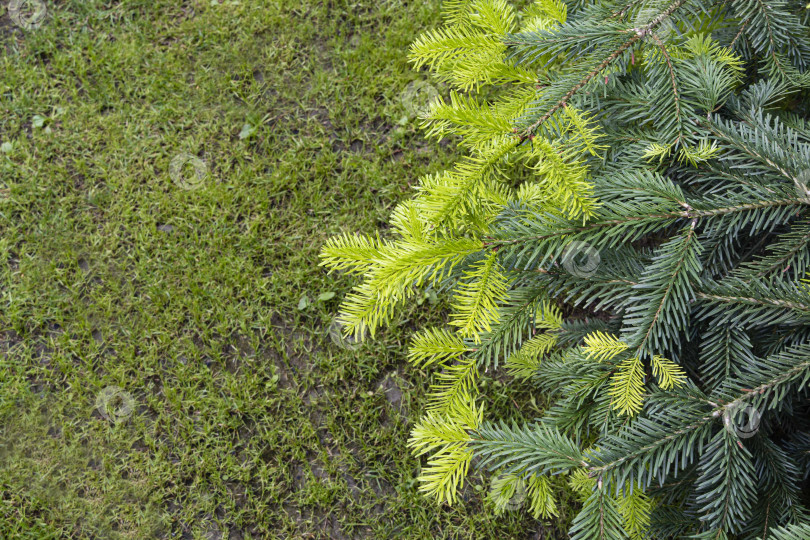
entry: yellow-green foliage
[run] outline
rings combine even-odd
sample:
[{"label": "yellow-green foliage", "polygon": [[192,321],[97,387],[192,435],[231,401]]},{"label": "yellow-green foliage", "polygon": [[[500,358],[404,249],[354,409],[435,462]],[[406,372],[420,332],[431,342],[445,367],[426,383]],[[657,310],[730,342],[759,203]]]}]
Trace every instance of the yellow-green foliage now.
[{"label": "yellow-green foliage", "polygon": [[456,399],[452,404],[452,410],[428,411],[413,429],[408,444],[418,456],[430,454],[427,465],[422,471],[420,490],[429,496],[435,497],[437,501],[451,504],[457,499],[457,490],[462,486],[473,455],[468,445],[470,437],[468,432],[477,428],[483,420],[483,409],[476,406],[473,400]]},{"label": "yellow-green foliage", "polygon": [[539,475],[531,475],[528,480],[527,492],[529,504],[529,510],[535,519],[543,518],[547,519],[558,515],[558,511],[551,483],[548,477]]},{"label": "yellow-green foliage", "polygon": [[493,477],[487,499],[494,507],[497,516],[507,511],[527,509],[535,519],[547,519],[558,515],[557,505],[550,479],[546,476],[531,474],[527,476],[523,474],[509,474],[503,473]]},{"label": "yellow-green foliage", "polygon": [[[451,84],[450,96],[436,100],[422,121],[429,137],[457,137],[469,153],[448,170],[422,177],[415,197],[397,206],[391,218],[398,237],[386,240],[359,234],[336,236],[322,249],[323,266],[365,276],[343,305],[341,318],[347,332],[361,337],[367,330],[371,333],[390,320],[393,306],[412,295],[415,287],[435,284],[466,257],[483,249],[483,240],[496,216],[510,202],[519,201],[545,211],[586,218],[593,210],[584,155],[597,155],[600,149],[598,128],[582,112],[567,106],[548,121],[559,136],[547,139],[538,136],[524,142],[511,128],[541,91],[537,83],[544,70],[557,70],[555,62],[537,71],[517,68],[506,59],[502,37],[518,29],[515,9],[504,0],[446,1],[444,27],[424,33],[411,47],[411,59],[416,67],[428,66],[438,79]],[[494,305],[503,298],[509,283],[494,258],[489,257],[456,285],[453,320],[462,336],[474,339],[494,321]],[[558,0],[541,0],[532,5],[523,16],[526,27],[548,29],[566,20],[566,6]],[[524,168],[526,181],[515,185],[508,173],[517,163]],[[482,86],[496,86],[484,92]]]},{"label": "yellow-green foliage", "polygon": [[[347,233],[332,239],[322,248],[323,265],[364,277],[343,303],[340,318],[346,332],[361,336],[392,320],[394,306],[413,295],[417,287],[437,285],[463,261],[464,268],[452,291],[450,329],[429,329],[415,336],[409,358],[417,366],[436,368],[435,381],[429,396],[428,414],[412,433],[411,446],[431,456],[421,478],[424,490],[442,501],[453,502],[470,461],[461,426],[472,426],[480,411],[474,408],[479,374],[477,364],[466,356],[498,320],[500,303],[504,301],[512,280],[500,265],[496,253],[484,251],[485,239],[496,216],[509,204],[516,201],[545,212],[585,219],[594,211],[585,156],[600,153],[599,130],[583,112],[568,106],[548,120],[557,137],[526,140],[515,133],[512,127],[542,90],[538,83],[545,70],[558,70],[556,60],[530,70],[508,62],[503,37],[513,31],[551,29],[566,20],[566,6],[561,0],[538,0],[519,17],[507,0],[451,0],[444,3],[444,26],[421,35],[413,44],[409,53],[416,68],[427,66],[438,80],[450,84],[449,96],[437,99],[421,120],[429,137],[453,137],[469,152],[450,169],[422,177],[415,197],[398,205],[391,216],[395,236],[390,239]],[[527,375],[555,343],[554,331],[561,323],[560,314],[547,306],[537,328],[545,331],[524,345],[520,352],[508,360],[513,373]],[[556,508],[543,479],[528,479],[533,514],[551,516]],[[522,168],[521,182],[515,182],[514,167]]]},{"label": "yellow-green foliage", "polygon": [[643,540],[648,538],[647,533],[650,522],[650,515],[655,505],[652,499],[648,496],[640,489],[635,489],[631,493],[629,489],[623,490],[618,498],[618,505],[619,512],[622,517],[624,529],[629,535],[632,540]]},{"label": "yellow-green foliage", "polygon": [[[635,357],[621,359],[615,366],[615,372],[612,377],[611,382],[610,395],[613,400],[613,406],[620,414],[635,415],[642,409],[644,399],[645,379],[645,371],[644,364],[640,358]],[[601,332],[594,332],[584,338],[584,345],[580,348],[586,358],[601,362],[618,360],[629,349],[628,345],[614,336]],[[654,355],[650,362],[653,375],[661,388],[668,390],[684,384],[687,380],[685,372],[679,365],[658,355]]]},{"label": "yellow-green foliage", "polygon": [[468,350],[463,341],[457,334],[445,329],[425,329],[415,336],[412,341],[409,354],[409,359],[415,366],[427,367],[437,363],[443,364],[462,355]]},{"label": "yellow-green foliage", "polygon": [[[623,528],[631,540],[644,540],[648,538],[647,533],[650,522],[650,515],[655,506],[655,502],[640,489],[632,490],[628,487],[620,491],[618,495],[612,494],[608,496],[614,500],[620,514]],[[578,498],[583,502],[592,494],[598,483],[597,479],[589,475],[587,470],[583,468],[574,470],[568,477],[568,485]]]},{"label": "yellow-green foliage", "polygon": [[560,329],[562,324],[562,317],[558,308],[546,303],[541,310],[540,314],[535,322],[535,329],[542,332],[523,343],[520,349],[506,360],[506,366],[510,374],[517,377],[528,378],[534,375],[541,364],[543,355],[550,352],[557,342],[557,336],[555,331]]},{"label": "yellow-green foliage", "polygon": [[521,475],[515,474],[500,474],[493,477],[488,495],[489,502],[493,504],[496,514],[501,514],[508,510],[521,506],[525,499],[526,495],[526,481]]},{"label": "yellow-green foliage", "polygon": [[611,335],[598,331],[588,335],[584,339],[585,345],[581,348],[588,359],[593,358],[601,362],[602,361],[610,360],[628,349],[627,345]]},{"label": "yellow-green foliage", "polygon": [[610,391],[610,395],[613,400],[613,407],[621,414],[634,414],[640,411],[643,404],[644,382],[644,366],[642,361],[637,357],[631,357],[621,362],[617,367],[617,371],[612,378]]},{"label": "yellow-green foliage", "polygon": [[480,334],[491,330],[491,324],[498,319],[497,302],[504,297],[507,290],[508,282],[506,278],[500,271],[497,262],[497,253],[491,253],[488,257],[472,265],[470,270],[465,273],[453,299],[453,316],[451,320],[451,324],[458,327],[458,333],[465,338],[469,338],[478,343]]}]

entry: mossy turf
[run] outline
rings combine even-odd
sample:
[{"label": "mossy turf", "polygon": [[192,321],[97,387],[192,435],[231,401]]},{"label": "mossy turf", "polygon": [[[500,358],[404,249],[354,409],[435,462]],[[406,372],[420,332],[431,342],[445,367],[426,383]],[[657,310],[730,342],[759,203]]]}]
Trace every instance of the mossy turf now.
[{"label": "mossy turf", "polygon": [[[0,538],[554,538],[556,528],[518,511],[496,519],[484,501],[488,479],[474,475],[461,504],[447,509],[420,495],[415,479],[420,465],[405,447],[411,424],[420,416],[429,375],[407,367],[404,355],[412,329],[443,320],[441,305],[428,300],[406,308],[391,328],[358,348],[331,338],[328,330],[341,300],[354,283],[346,276],[328,276],[318,265],[318,251],[330,234],[383,229],[393,205],[407,195],[419,175],[440,170],[453,160],[453,147],[425,141],[403,94],[409,82],[429,79],[407,65],[407,47],[419,32],[438,23],[439,2],[382,0],[286,1],[67,0],[47,3],[47,15],[38,27],[22,28],[0,8],[0,108],[0,518]],[[488,378],[485,393],[493,417],[507,417],[517,398],[528,415],[540,411],[529,396]]]}]

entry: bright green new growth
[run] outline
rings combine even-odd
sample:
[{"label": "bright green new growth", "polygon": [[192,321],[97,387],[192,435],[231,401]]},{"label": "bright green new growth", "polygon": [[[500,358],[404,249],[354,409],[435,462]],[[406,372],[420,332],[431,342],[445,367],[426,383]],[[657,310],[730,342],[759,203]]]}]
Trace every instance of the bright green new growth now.
[{"label": "bright green new growth", "polygon": [[[470,153],[451,170],[424,178],[416,196],[398,207],[392,219],[396,235],[391,241],[357,235],[335,238],[323,248],[324,265],[363,277],[343,306],[343,320],[353,333],[373,332],[390,319],[397,305],[425,286],[451,291],[449,327],[424,329],[414,337],[410,361],[438,372],[425,415],[412,431],[409,447],[428,458],[420,489],[440,501],[454,503],[471,464],[496,472],[489,497],[497,511],[511,510],[519,493],[535,518],[557,514],[550,477],[563,474],[583,505],[570,527],[573,539],[676,538],[791,538],[808,518],[806,485],[810,446],[810,406],[805,389],[810,376],[810,294],[800,282],[810,265],[807,181],[810,176],[810,132],[803,107],[787,100],[807,86],[810,41],[803,4],[736,0],[719,4],[705,0],[602,2],[541,0],[517,15],[504,0],[447,1],[445,27],[422,35],[412,47],[412,59],[454,87],[448,99],[435,102],[423,122],[429,136],[453,137]],[[511,375],[529,380],[554,401],[541,421],[520,426],[487,421],[477,393],[479,372],[504,362]]]},{"label": "bright green new growth", "polygon": [[[343,306],[343,320],[349,331],[362,336],[390,320],[395,304],[411,296],[416,286],[438,286],[449,277],[458,283],[454,289],[453,322],[462,337],[476,339],[497,321],[497,304],[503,301],[510,282],[494,253],[486,255],[456,276],[457,265],[475,254],[484,255],[485,239],[495,218],[509,203],[529,203],[550,212],[561,212],[571,218],[583,218],[593,213],[586,156],[597,156],[600,149],[597,127],[572,106],[558,112],[553,119],[556,137],[536,138],[533,144],[523,144],[513,131],[513,126],[541,91],[537,74],[507,61],[504,37],[518,29],[515,11],[505,1],[453,2],[446,6],[447,27],[426,34],[413,44],[411,54],[417,67],[426,65],[454,87],[447,102],[439,98],[423,121],[430,137],[457,136],[470,153],[450,170],[423,178],[417,196],[397,207],[391,220],[399,238],[388,242],[361,235],[346,235],[334,238],[322,249],[325,265],[365,276]],[[549,0],[535,4],[524,17],[528,29],[550,28],[565,20],[566,6],[557,0]],[[476,92],[466,95],[460,92],[498,83],[496,98],[487,101]],[[533,178],[533,182],[510,185],[515,174]],[[558,68],[553,64],[543,71],[552,72]]]}]

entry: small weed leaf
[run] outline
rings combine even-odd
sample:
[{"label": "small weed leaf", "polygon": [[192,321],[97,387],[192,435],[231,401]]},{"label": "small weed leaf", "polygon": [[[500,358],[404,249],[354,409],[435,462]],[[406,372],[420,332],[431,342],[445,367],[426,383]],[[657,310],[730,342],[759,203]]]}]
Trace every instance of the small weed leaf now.
[{"label": "small weed leaf", "polygon": [[300,299],[298,303],[297,308],[300,312],[306,309],[310,306],[312,302],[311,301],[307,295],[303,295]]},{"label": "small weed leaf", "polygon": [[330,300],[336,296],[335,292],[330,291],[328,292],[324,292],[319,295],[317,300],[320,302],[324,302]]}]

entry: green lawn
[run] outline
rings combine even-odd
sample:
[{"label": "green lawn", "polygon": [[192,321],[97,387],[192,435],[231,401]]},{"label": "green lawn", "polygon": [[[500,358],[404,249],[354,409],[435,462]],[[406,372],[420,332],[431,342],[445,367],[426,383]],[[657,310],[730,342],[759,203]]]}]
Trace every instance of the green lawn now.
[{"label": "green lawn", "polygon": [[[496,519],[483,501],[488,479],[473,475],[460,506],[441,507],[417,493],[418,462],[405,447],[412,422],[419,418],[429,374],[411,369],[404,360],[411,329],[444,318],[440,305],[427,300],[407,309],[389,330],[358,348],[329,338],[329,328],[340,301],[354,283],[346,276],[328,276],[318,265],[318,250],[335,233],[383,229],[395,202],[407,196],[420,175],[444,168],[454,158],[453,146],[424,141],[404,93],[410,81],[430,81],[407,65],[407,46],[420,32],[438,23],[439,1],[355,0],[220,0],[69,0],[47,3],[47,15],[38,28],[21,29],[1,3],[2,83],[0,126],[0,403],[0,538],[557,538],[571,512],[563,507],[560,524],[542,523],[519,511]],[[485,387],[488,415],[507,418],[518,401],[527,415],[538,414],[541,400],[489,378]],[[187,166],[172,170],[190,159],[202,169],[198,179]]]}]

